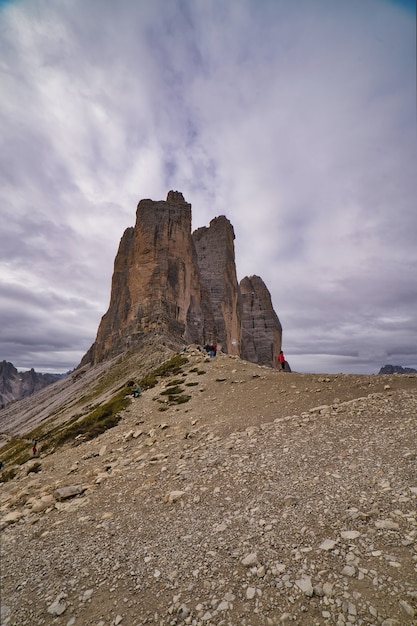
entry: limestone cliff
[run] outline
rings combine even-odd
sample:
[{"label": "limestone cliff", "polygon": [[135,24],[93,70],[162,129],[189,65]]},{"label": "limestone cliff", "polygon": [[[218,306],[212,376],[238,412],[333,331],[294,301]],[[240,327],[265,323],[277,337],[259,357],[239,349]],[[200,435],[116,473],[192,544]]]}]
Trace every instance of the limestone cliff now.
[{"label": "limestone cliff", "polygon": [[263,365],[275,364],[281,347],[282,329],[280,322],[273,308],[270,294],[263,280],[257,276],[243,278],[240,285],[242,308],[242,340],[241,357],[246,360]]},{"label": "limestone cliff", "polygon": [[215,322],[215,337],[206,337],[209,342],[216,341],[223,351],[229,354],[240,355],[241,324],[240,315],[239,290],[236,274],[234,244],[235,237],[233,227],[225,216],[221,216],[212,220],[209,227],[201,227],[193,233],[193,238],[196,249],[201,278],[208,291]]},{"label": "limestone cliff", "polygon": [[[181,192],[169,191],[166,201],[140,200],[137,209],[135,226],[127,229],[122,237],[115,260],[109,309],[101,321],[95,342],[80,363],[97,363],[122,353],[129,349],[138,349],[151,337],[164,337],[175,345],[217,343],[225,353],[237,355],[260,364],[273,365],[275,355],[281,347],[281,326],[272,306],[270,295],[261,278],[244,279],[239,287],[236,274],[233,227],[224,215],[213,219],[210,224],[191,233],[191,205],[185,201]],[[248,293],[256,290],[256,305],[252,306]]]}]

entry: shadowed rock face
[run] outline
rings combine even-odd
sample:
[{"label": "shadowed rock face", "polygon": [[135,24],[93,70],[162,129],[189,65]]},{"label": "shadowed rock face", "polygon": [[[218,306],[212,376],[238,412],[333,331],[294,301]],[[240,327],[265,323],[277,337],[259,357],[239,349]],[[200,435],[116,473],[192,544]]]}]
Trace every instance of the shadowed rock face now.
[{"label": "shadowed rock face", "polygon": [[226,217],[221,216],[212,220],[209,227],[201,227],[193,233],[193,239],[197,253],[201,279],[208,292],[215,323],[215,330],[212,337],[207,335],[206,339],[209,343],[216,342],[222,346],[222,350],[229,354],[240,355],[241,326],[239,292],[235,264],[234,241],[235,237],[233,227]]},{"label": "shadowed rock face", "polygon": [[242,342],[241,357],[246,360],[263,365],[275,364],[280,350],[282,335],[282,328],[279,320],[273,308],[270,294],[263,280],[259,276],[244,277],[240,283],[240,287],[242,307]]},{"label": "shadowed rock face", "polygon": [[[224,215],[213,219],[210,224],[191,233],[191,204],[187,203],[180,192],[170,191],[166,201],[140,200],[137,209],[135,227],[126,230],[121,240],[115,261],[109,309],[101,321],[95,342],[80,364],[101,362],[141,343],[144,337],[150,333],[165,336],[178,345],[189,344],[217,343],[225,353],[238,355],[260,364],[273,365],[275,354],[280,351],[282,331],[278,318],[273,310],[270,295],[262,280],[257,277],[244,279],[245,299],[244,309],[236,274],[233,227]],[[253,307],[247,299],[247,293],[256,289],[257,306]]]}]

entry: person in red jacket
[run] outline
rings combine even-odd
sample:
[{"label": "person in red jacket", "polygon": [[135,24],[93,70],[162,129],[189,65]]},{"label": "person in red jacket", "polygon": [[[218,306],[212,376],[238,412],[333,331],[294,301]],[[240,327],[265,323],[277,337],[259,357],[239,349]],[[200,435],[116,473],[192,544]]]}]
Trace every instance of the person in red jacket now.
[{"label": "person in red jacket", "polygon": [[278,361],[280,365],[282,372],[285,368],[285,356],[282,350],[281,350],[278,356]]}]

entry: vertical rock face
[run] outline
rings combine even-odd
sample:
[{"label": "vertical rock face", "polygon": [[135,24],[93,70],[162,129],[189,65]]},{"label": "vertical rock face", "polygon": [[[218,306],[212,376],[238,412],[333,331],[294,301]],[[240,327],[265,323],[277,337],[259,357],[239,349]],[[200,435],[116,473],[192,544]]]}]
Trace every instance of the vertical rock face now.
[{"label": "vertical rock face", "polygon": [[282,334],[282,328],[279,320],[273,308],[270,294],[263,280],[257,276],[243,278],[240,285],[242,308],[242,344],[241,357],[246,360],[264,365],[274,365],[281,348]]},{"label": "vertical rock face", "polygon": [[191,234],[191,205],[185,201],[181,193],[170,191],[166,201],[141,200],[137,207],[135,227],[127,229],[123,235],[115,261],[109,309],[102,319],[93,349],[92,360],[97,362],[121,352],[132,345],[149,333],[166,334],[187,342],[202,342],[206,325],[212,323],[211,310],[207,295],[201,285],[196,254]]},{"label": "vertical rock face", "polygon": [[[259,277],[244,278],[239,289],[236,275],[233,227],[224,215],[213,219],[208,227],[199,228],[191,235],[191,205],[185,201],[181,193],[170,191],[166,201],[141,200],[137,208],[135,228],[128,228],[123,235],[115,261],[109,309],[101,321],[95,342],[80,363],[96,363],[114,356],[135,345],[151,334],[166,336],[179,344],[216,342],[224,352],[237,355],[260,364],[273,365],[275,355],[281,347],[281,326],[272,306],[270,294]],[[257,294],[254,303],[249,295],[253,292]]]},{"label": "vertical rock face", "polygon": [[225,353],[240,355],[240,340],[241,330],[239,292],[236,274],[234,246],[235,237],[233,227],[226,217],[221,216],[212,220],[209,227],[201,227],[192,234],[196,249],[201,278],[208,292],[214,317],[215,327],[215,336],[205,338],[209,343],[217,342]]}]

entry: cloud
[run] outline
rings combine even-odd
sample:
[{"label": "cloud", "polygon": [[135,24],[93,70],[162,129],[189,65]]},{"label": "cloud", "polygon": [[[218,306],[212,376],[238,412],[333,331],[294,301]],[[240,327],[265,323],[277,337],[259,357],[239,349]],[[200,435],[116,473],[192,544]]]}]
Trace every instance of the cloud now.
[{"label": "cloud", "polygon": [[111,0],[63,3],[21,0],[0,5],[0,116],[2,148],[0,153],[2,224],[0,243],[2,294],[0,317],[8,322],[0,336],[1,355],[19,367],[61,371],[74,367],[94,339],[98,324],[108,305],[113,262],[123,230],[134,223],[137,202],[142,198],[164,199],[169,189],[179,189],[193,206],[193,229],[207,224],[216,215],[225,214],[234,225],[238,276],[258,274],[265,280],[284,328],[284,349],[294,370],[376,372],[387,360],[417,368],[416,297],[416,213],[415,12],[401,2],[312,2],[198,1],[140,3],[126,0],[116,6]]}]

